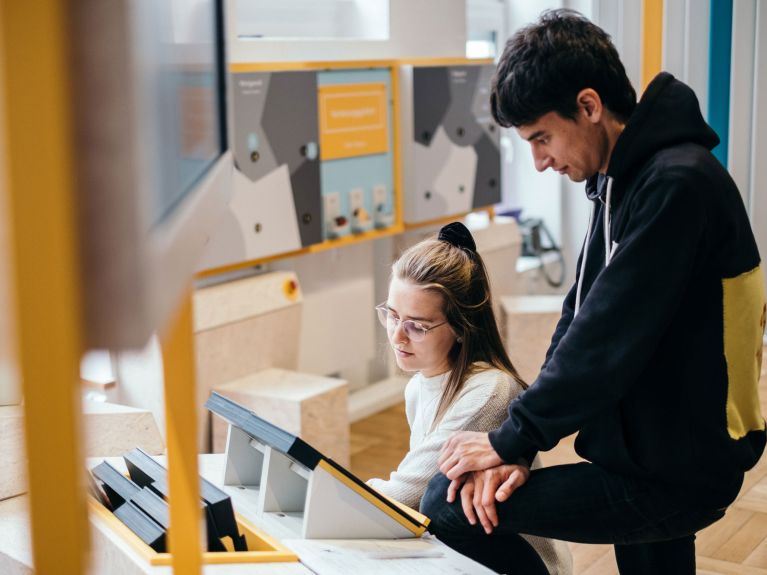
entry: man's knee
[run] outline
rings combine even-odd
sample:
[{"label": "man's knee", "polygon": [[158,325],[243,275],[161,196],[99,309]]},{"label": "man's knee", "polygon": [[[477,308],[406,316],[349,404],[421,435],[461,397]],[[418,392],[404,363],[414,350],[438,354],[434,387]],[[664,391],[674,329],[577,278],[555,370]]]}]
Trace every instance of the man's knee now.
[{"label": "man's knee", "polygon": [[425,515],[431,519],[430,530],[434,534],[432,529],[438,526],[440,517],[445,508],[448,504],[446,499],[447,495],[447,489],[451,482],[447,477],[438,472],[430,481],[420,503],[420,511]]}]

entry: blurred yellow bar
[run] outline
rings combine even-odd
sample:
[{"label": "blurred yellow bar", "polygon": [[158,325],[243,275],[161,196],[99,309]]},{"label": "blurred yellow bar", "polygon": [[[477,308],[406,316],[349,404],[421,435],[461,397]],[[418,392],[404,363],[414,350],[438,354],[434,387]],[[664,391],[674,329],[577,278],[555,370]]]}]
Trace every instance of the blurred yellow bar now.
[{"label": "blurred yellow bar", "polygon": [[661,71],[662,61],[663,8],[663,0],[644,0],[642,24],[642,42],[643,46],[642,59],[642,92],[656,75]]},{"label": "blurred yellow bar", "polygon": [[74,173],[73,134],[69,72],[68,3],[60,0],[0,0],[0,99],[7,174],[12,254],[11,281],[15,282],[18,328],[16,340],[23,387],[33,561],[37,575],[84,574],[89,535],[83,486],[84,473],[80,438],[79,363],[82,352],[82,337]]},{"label": "blurred yellow bar", "polygon": [[162,343],[164,371],[166,429],[168,460],[170,517],[169,544],[174,574],[196,575],[200,573],[202,559],[201,540],[203,520],[200,503],[197,452],[195,374],[192,301],[190,292],[186,294],[174,319],[164,335]]}]

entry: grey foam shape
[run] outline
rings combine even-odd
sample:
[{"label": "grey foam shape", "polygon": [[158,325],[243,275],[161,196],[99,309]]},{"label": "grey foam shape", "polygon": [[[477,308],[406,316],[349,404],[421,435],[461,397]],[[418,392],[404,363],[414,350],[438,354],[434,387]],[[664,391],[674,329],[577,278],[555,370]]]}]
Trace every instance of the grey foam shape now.
[{"label": "grey foam shape", "polygon": [[[473,110],[474,98],[480,76],[480,66],[449,66],[448,72],[450,95],[450,104],[443,120],[443,125],[448,138],[456,145],[460,147],[473,146],[479,139],[482,133],[482,129],[479,124]],[[462,130],[462,135],[459,135],[459,130]]]},{"label": "grey foam shape", "polygon": [[495,72],[495,66],[489,64],[476,67],[479,69],[479,76],[475,85],[471,109],[473,115],[481,129],[489,138],[496,148],[500,149],[500,127],[493,121],[490,105],[490,95],[492,78]]},{"label": "grey foam shape", "polygon": [[272,72],[269,89],[263,111],[263,129],[279,165],[287,164],[290,176],[302,245],[307,246],[322,241],[320,159],[309,160],[301,154],[301,147],[310,142],[319,143],[319,129],[317,103],[318,84],[316,71]]},{"label": "grey foam shape", "polygon": [[[472,204],[474,208],[487,206],[499,203],[501,199],[500,174],[501,170],[500,161],[500,151],[484,132],[475,146],[477,157],[477,166],[473,194]],[[491,185],[491,180],[495,181],[495,186]]]},{"label": "grey foam shape", "polygon": [[319,143],[319,131],[317,101],[318,85],[316,71],[289,71],[272,73],[261,122],[267,139],[277,159],[278,164],[287,164],[290,175],[296,172],[307,159],[301,154],[301,147],[310,142]]},{"label": "grey foam shape", "polygon": [[[412,191],[416,194],[414,203],[415,221],[420,221],[426,219],[432,219],[443,215],[447,207],[447,203],[443,198],[441,202],[434,199],[441,196],[435,188],[436,179],[443,169],[450,157],[450,147],[448,137],[436,137],[445,130],[439,125],[429,145],[415,144],[415,146],[420,146],[415,167],[415,187]],[[427,201],[424,195],[426,191],[431,192],[431,199]]]},{"label": "grey foam shape", "polygon": [[320,173],[320,166],[319,161],[308,161],[301,164],[295,172],[291,173],[290,177],[302,246],[306,246],[319,243],[323,240],[322,231],[322,200],[319,183]]},{"label": "grey foam shape", "polygon": [[[414,145],[416,170],[414,195],[407,198],[407,222],[423,221],[452,214],[463,213],[471,209],[473,198],[473,186],[476,179],[476,150],[472,147],[455,145],[448,137],[441,125],[437,130],[431,146],[425,146],[418,144]],[[468,155],[475,159],[472,163],[470,173],[464,169],[469,167],[463,159]],[[463,195],[457,196],[459,184],[465,186]],[[431,194],[431,198],[427,200],[424,193],[428,190]]]},{"label": "grey foam shape", "polygon": [[[279,165],[262,125],[265,104],[270,87],[271,72],[233,73],[231,82],[233,105],[233,150],[235,166],[251,181],[255,181],[271,172]],[[256,163],[251,160],[251,151],[248,145],[248,138],[251,133],[255,133],[259,142],[258,147],[259,159]]]},{"label": "grey foam shape", "polygon": [[448,70],[444,67],[413,67],[413,108],[414,140],[423,145],[429,146],[439,125],[443,123],[443,119],[450,105],[450,92]]}]

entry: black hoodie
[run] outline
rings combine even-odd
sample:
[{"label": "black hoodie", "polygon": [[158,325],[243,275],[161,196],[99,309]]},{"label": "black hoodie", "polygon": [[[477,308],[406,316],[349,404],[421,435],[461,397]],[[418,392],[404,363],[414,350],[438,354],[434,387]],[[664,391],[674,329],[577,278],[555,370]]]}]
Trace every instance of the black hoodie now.
[{"label": "black hoodie", "polygon": [[664,72],[651,82],[613,148],[606,178],[590,177],[585,188],[594,205],[589,235],[580,256],[576,283],[568,294],[540,375],[532,386],[510,405],[508,419],[490,435],[491,444],[505,461],[513,461],[534,449],[549,450],[562,438],[578,431],[575,449],[584,458],[612,472],[660,481],[688,495],[699,505],[726,506],[736,497],[745,471],[756,463],[765,447],[765,422],[761,415],[757,393],[765,315],[764,280],[757,248],[740,194],[730,176],[709,150],[720,141],[701,115],[693,90]]}]

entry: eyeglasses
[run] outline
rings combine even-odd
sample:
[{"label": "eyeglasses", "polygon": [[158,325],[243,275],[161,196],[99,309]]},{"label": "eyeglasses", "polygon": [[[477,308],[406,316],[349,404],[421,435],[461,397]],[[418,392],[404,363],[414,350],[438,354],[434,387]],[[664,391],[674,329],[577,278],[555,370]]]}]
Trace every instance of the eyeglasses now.
[{"label": "eyeglasses", "polygon": [[410,341],[418,342],[422,341],[426,336],[428,332],[449,322],[445,321],[427,328],[419,322],[411,320],[401,320],[394,315],[384,302],[375,307],[377,311],[379,322],[388,329],[393,330],[401,323],[404,332]]}]

